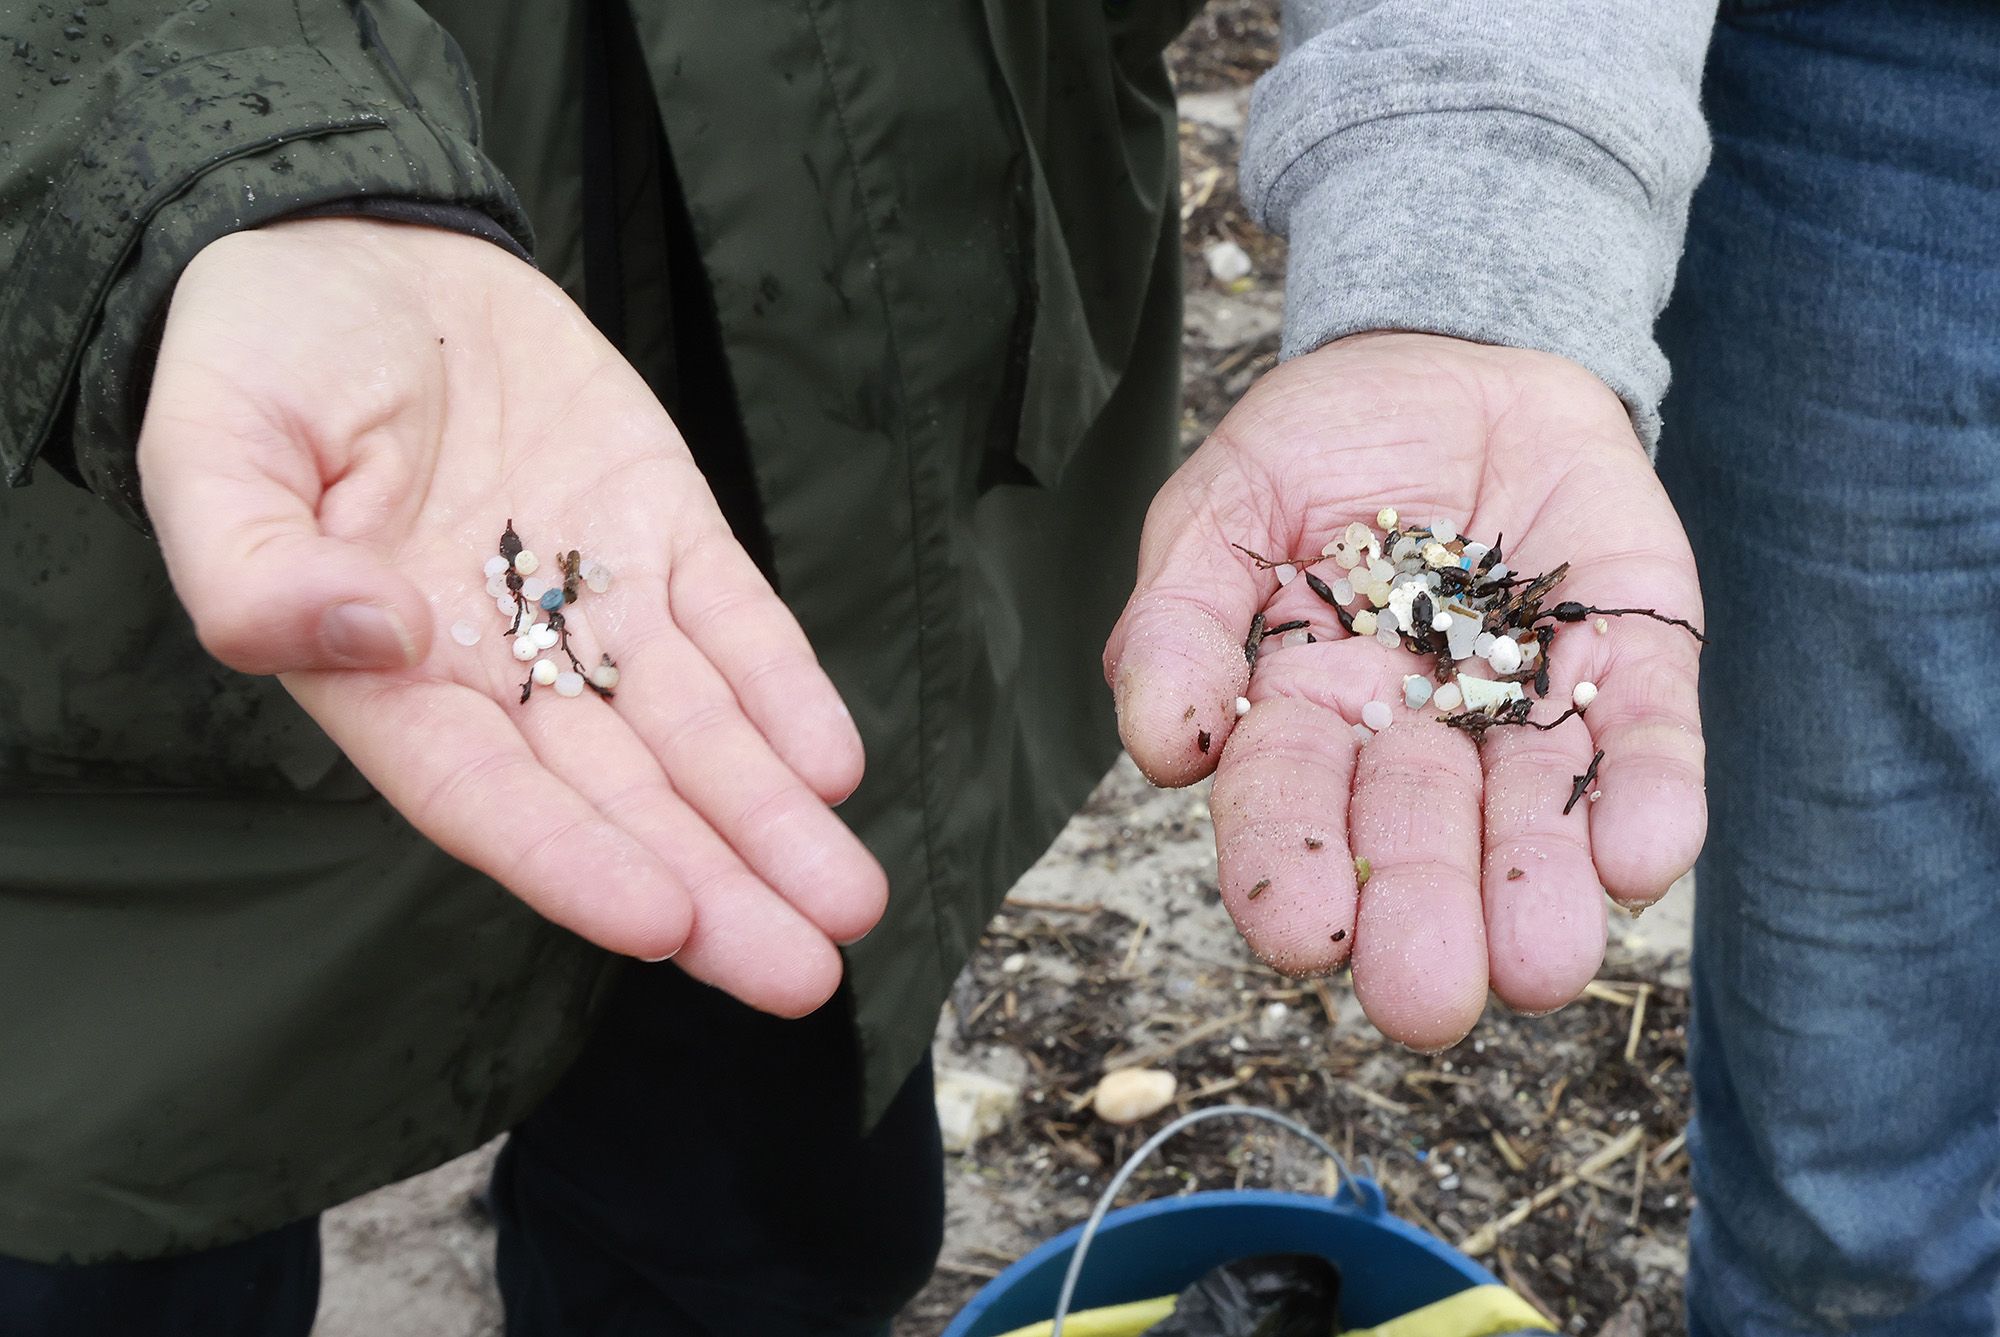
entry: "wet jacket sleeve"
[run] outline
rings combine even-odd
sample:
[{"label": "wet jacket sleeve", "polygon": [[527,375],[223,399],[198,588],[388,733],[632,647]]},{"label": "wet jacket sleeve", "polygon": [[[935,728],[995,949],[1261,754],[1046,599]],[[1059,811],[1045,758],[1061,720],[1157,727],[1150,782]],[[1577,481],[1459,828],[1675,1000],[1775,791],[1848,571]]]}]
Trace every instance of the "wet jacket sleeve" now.
[{"label": "wet jacket sleeve", "polygon": [[478,112],[470,76],[453,41],[410,0],[122,0],[82,5],[0,0],[0,56],[19,95],[5,105],[7,126],[0,149],[0,345],[8,370],[0,379],[0,467],[9,483],[26,482],[39,458],[73,476],[135,520],[141,515],[133,453],[160,323],[179,273],[201,248],[224,234],[348,201],[379,199],[479,216],[526,248],[531,237],[511,188],[479,150]]},{"label": "wet jacket sleeve", "polygon": [[1642,440],[1654,444],[1668,371],[1651,329],[1672,288],[1692,192],[1707,164],[1709,141],[1697,98],[1716,0],[1287,0],[1283,58],[1256,86],[1240,175],[1246,204],[1261,224],[1290,238],[1283,353],[1291,357],[1348,334],[1375,329],[1419,330],[1560,353],[1590,368],[1626,401]]}]

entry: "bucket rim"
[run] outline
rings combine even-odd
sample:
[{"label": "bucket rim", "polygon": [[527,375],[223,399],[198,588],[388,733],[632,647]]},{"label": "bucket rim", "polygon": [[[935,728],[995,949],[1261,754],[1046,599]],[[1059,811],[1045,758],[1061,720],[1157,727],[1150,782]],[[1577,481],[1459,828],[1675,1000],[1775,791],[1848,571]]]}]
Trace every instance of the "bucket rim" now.
[{"label": "bucket rim", "polygon": [[[1286,1208],[1339,1215],[1364,1220],[1471,1271],[1467,1285],[1499,1284],[1499,1279],[1473,1259],[1389,1212],[1381,1186],[1368,1176],[1354,1175],[1345,1180],[1339,1197],[1269,1189],[1208,1190],[1145,1201],[1114,1210],[1105,1217],[1099,1233],[1161,1215],[1254,1206]],[[987,1281],[956,1315],[941,1337],[961,1337],[992,1305],[1035,1272],[1071,1253],[1084,1228],[1081,1222],[1048,1239]]]}]

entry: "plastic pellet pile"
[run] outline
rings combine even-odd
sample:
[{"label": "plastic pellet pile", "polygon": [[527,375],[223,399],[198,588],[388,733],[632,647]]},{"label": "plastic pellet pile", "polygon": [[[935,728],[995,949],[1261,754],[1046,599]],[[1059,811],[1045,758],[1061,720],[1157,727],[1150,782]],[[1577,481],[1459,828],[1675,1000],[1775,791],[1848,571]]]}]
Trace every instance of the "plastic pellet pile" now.
[{"label": "plastic pellet pile", "polygon": [[[485,590],[501,614],[508,616],[512,657],[532,666],[521,688],[520,701],[525,704],[536,686],[552,687],[559,697],[578,698],[587,687],[601,697],[612,698],[621,673],[610,655],[604,653],[595,667],[586,668],[570,648],[565,609],[578,600],[583,590],[601,594],[610,588],[611,572],[603,564],[583,557],[577,549],[557,554],[556,580],[539,574],[542,560],[522,542],[509,519],[495,554],[484,561]],[[472,647],[482,638],[477,626],[462,620],[452,627],[452,636],[459,645]],[[543,654],[554,649],[569,661],[567,671],[555,657]]]},{"label": "plastic pellet pile", "polygon": [[[1401,648],[1432,660],[1432,672],[1404,678],[1401,704],[1412,710],[1433,706],[1440,722],[1482,738],[1488,728],[1510,724],[1548,730],[1587,708],[1597,696],[1595,683],[1576,683],[1567,708],[1547,724],[1529,720],[1535,700],[1549,697],[1549,651],[1558,626],[1594,617],[1598,634],[1607,631],[1607,616],[1640,615],[1681,627],[1703,640],[1693,625],[1650,609],[1598,609],[1570,601],[1547,603],[1568,572],[1567,562],[1544,574],[1516,574],[1506,565],[1499,538],[1489,544],[1465,538],[1448,520],[1404,528],[1395,509],[1385,508],[1376,517],[1378,529],[1355,521],[1323,548],[1319,558],[1270,559],[1240,548],[1284,587],[1301,577],[1351,636],[1372,638],[1386,648]],[[1267,626],[1261,613],[1253,621],[1244,651],[1253,667],[1263,646],[1274,636],[1282,646],[1316,640],[1305,620]],[[1364,743],[1393,722],[1390,703],[1370,700],[1352,731]],[[1309,568],[1329,565],[1340,573],[1329,581]],[[1249,703],[1239,697],[1235,712],[1245,714]]]}]

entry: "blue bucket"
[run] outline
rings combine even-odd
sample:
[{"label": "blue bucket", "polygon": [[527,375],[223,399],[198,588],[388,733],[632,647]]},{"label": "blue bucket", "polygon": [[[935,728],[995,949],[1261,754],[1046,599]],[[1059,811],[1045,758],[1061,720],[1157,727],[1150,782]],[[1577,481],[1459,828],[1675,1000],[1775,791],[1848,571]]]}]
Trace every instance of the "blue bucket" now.
[{"label": "blue bucket", "polygon": [[[1388,1213],[1380,1189],[1370,1178],[1349,1178],[1339,1199],[1261,1190],[1202,1192],[1128,1207],[1106,1216],[1092,1243],[1073,1306],[1079,1310],[1176,1294],[1217,1265],[1245,1256],[1287,1252],[1313,1253],[1335,1262],[1342,1270],[1341,1317],[1347,1326],[1373,1326],[1476,1285],[1496,1284],[1496,1278],[1466,1256]],[[945,1331],[942,1337],[994,1337],[1051,1317],[1081,1226],[1038,1247],[984,1287]]]},{"label": "blue bucket", "polygon": [[[1462,1254],[1389,1214],[1378,1184],[1352,1174],[1338,1152],[1315,1132],[1282,1113],[1252,1106],[1213,1106],[1181,1115],[1146,1141],[1111,1178],[1087,1221],[1034,1250],[984,1287],[946,1330],[942,1337],[993,1337],[1073,1312],[1176,1295],[1215,1267],[1243,1257],[1276,1253],[1314,1253],[1342,1269],[1341,1318],[1348,1327],[1374,1326],[1477,1286],[1496,1284],[1496,1278]],[[1339,1191],[1329,1197],[1267,1191],[1199,1192],[1110,1212],[1119,1191],[1149,1156],[1182,1129],[1217,1118],[1247,1118],[1275,1125],[1315,1145],[1339,1170]]]}]

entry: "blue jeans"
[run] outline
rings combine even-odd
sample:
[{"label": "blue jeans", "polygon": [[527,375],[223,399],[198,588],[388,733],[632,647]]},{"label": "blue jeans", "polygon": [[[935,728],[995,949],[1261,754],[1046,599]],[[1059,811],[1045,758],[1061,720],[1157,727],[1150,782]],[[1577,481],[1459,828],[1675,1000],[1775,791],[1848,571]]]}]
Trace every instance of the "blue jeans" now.
[{"label": "blue jeans", "polygon": [[1713,167],[1695,200],[1688,250],[1662,336],[1676,372],[1660,461],[1701,563],[1712,640],[1703,665],[1712,831],[1697,877],[1693,1068],[1696,1096],[1690,1326],[1693,1337],[1990,1337],[2000,1329],[2000,723],[1993,675],[2000,670],[2000,6],[1960,0],[1825,0],[1819,4],[1725,3],[1704,90],[1717,144]]}]

